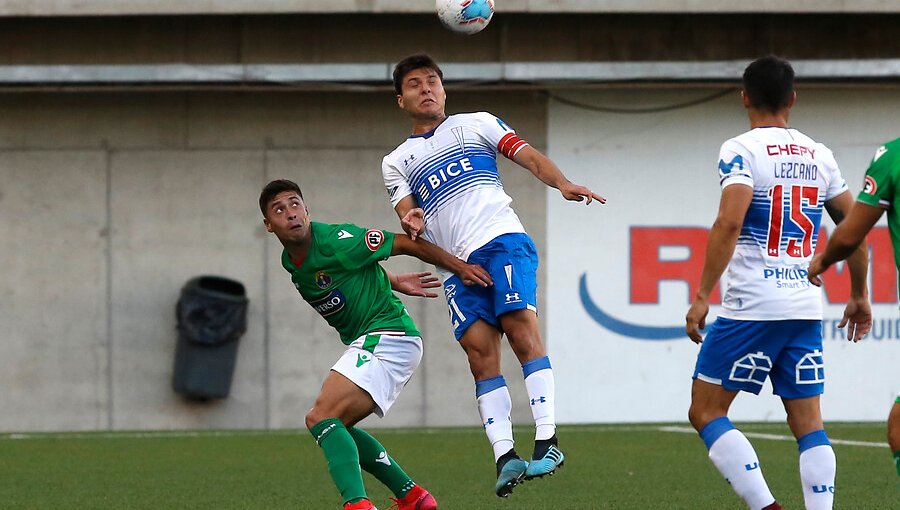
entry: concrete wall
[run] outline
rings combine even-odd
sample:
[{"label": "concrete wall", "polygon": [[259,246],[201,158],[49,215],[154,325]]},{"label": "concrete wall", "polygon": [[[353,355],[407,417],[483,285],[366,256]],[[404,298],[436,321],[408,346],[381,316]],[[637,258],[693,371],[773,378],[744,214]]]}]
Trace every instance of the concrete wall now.
[{"label": "concrete wall", "polygon": [[[300,427],[327,370],[343,349],[334,332],[300,299],[279,263],[280,243],[263,229],[256,201],[261,186],[271,178],[292,177],[305,189],[314,220],[353,223],[397,230],[398,222],[384,194],[379,171],[381,157],[406,137],[408,127],[391,94],[192,94],[124,94],[0,95],[0,268],[0,339],[0,431],[53,430]],[[199,404],[180,399],[170,388],[176,338],[174,308],[182,283],[198,274],[219,274],[244,282],[250,299],[249,328],[240,345],[231,396],[223,401]],[[453,339],[443,300],[405,299],[426,340],[425,359],[391,415],[370,425],[470,425],[479,423],[473,397],[474,389],[463,354]],[[489,108],[542,148],[546,139],[546,103],[537,93],[451,93],[451,108],[458,112]],[[544,187],[526,172],[506,164],[503,178],[523,221],[542,247],[545,234]],[[510,353],[505,365],[516,403],[526,402],[519,369]],[[427,269],[416,260],[389,260],[387,266],[396,271]],[[527,405],[518,405],[515,418],[523,422],[531,417]]]}]

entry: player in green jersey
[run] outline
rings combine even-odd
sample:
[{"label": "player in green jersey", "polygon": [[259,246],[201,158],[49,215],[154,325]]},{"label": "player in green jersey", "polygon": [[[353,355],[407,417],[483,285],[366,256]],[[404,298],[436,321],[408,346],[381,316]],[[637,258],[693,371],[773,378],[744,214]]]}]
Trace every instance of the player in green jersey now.
[{"label": "player in green jersey", "polygon": [[[865,237],[887,209],[888,215],[888,225],[894,252],[896,266],[900,269],[900,203],[894,203],[900,200],[900,137],[878,148],[875,153],[866,174],[864,186],[850,212],[835,230],[829,239],[825,250],[811,261],[808,277],[811,282],[821,286],[820,274],[837,261],[845,259],[860,243],[864,242]],[[900,476],[900,396],[898,396],[891,410],[888,421],[888,442],[893,452],[897,471]]]},{"label": "player in green jersey", "polygon": [[401,301],[393,294],[392,289],[411,295],[431,295],[424,289],[435,286],[433,280],[419,278],[427,273],[392,276],[377,263],[397,253],[410,255],[453,271],[468,285],[490,286],[492,282],[487,272],[479,266],[468,264],[422,239],[413,241],[405,236],[349,224],[334,225],[311,222],[300,188],[290,180],[275,180],[264,186],[259,201],[265,226],[283,245],[282,263],[300,294],[338,333],[347,350],[330,371],[312,408],[306,416],[306,424],[325,455],[331,475],[343,498],[345,510],[375,510],[365,492],[360,468],[372,474],[395,494],[398,510],[433,510],[438,507],[434,498],[408,476],[378,441],[354,424],[374,413],[381,417],[387,412],[421,360],[422,346],[420,334]]}]

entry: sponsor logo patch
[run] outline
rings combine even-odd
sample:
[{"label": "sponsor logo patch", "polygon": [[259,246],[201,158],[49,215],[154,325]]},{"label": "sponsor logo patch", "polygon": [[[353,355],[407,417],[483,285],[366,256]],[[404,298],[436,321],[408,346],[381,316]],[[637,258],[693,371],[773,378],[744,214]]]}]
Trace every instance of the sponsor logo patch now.
[{"label": "sponsor logo patch", "polygon": [[322,298],[314,301],[310,301],[310,304],[321,316],[326,317],[338,312],[344,308],[346,304],[346,298],[338,289],[334,289]]}]

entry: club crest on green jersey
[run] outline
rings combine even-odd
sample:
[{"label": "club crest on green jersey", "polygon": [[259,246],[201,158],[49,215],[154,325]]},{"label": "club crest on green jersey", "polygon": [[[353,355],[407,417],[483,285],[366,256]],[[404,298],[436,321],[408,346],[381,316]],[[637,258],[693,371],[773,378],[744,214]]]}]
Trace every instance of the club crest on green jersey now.
[{"label": "club crest on green jersey", "polygon": [[865,176],[865,181],[863,189],[863,193],[871,195],[875,195],[877,188],[877,183],[873,177],[869,176]]},{"label": "club crest on green jersey", "polygon": [[365,241],[368,248],[373,252],[377,250],[384,240],[384,235],[382,231],[375,229],[369,229],[365,234]]},{"label": "club crest on green jersey", "polygon": [[324,290],[330,287],[333,281],[331,275],[325,271],[320,271],[315,272],[314,279],[316,284],[318,288]]}]

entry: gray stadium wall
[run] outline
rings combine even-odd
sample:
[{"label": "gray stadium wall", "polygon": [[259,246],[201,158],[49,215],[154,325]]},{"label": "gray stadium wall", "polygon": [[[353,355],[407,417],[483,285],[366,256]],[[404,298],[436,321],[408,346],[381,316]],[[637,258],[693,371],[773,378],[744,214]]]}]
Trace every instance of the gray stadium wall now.
[{"label": "gray stadium wall", "polygon": [[[333,332],[298,296],[278,263],[279,244],[263,230],[256,200],[260,187],[270,178],[293,177],[305,188],[314,219],[397,229],[397,221],[380,184],[379,159],[406,136],[408,127],[388,83],[319,84],[319,90],[276,83],[173,84],[43,83],[27,79],[0,86],[0,360],[0,431],[301,427],[325,372],[342,350]],[[21,15],[0,19],[0,66],[179,64],[390,63],[413,51],[429,50],[442,62],[567,62],[742,61],[775,51],[795,59],[896,59],[900,52],[896,15],[605,15],[499,16],[484,34],[465,39],[447,33],[431,15],[55,17],[27,17],[26,2],[0,2],[0,13]],[[219,274],[243,281],[250,296],[249,328],[240,345],[232,395],[224,401],[199,404],[180,399],[170,389],[176,333],[174,307],[184,281],[197,274]],[[473,425],[479,424],[466,359],[453,339],[442,299],[406,300],[426,339],[425,360],[389,417],[368,426]],[[538,147],[553,151],[547,140],[568,136],[564,128],[549,129],[546,84],[490,82],[468,90],[461,83],[450,89],[449,111],[491,110]],[[545,256],[547,252],[548,199],[560,199],[524,171],[505,163],[500,170],[514,206]],[[884,111],[897,111],[896,77],[843,83],[815,107],[813,119],[827,119],[833,110],[864,127],[848,98],[860,93],[891,98]],[[616,104],[619,91],[639,90],[647,104],[667,104],[666,90],[695,87],[687,82],[624,84],[580,83],[588,104]],[[519,370],[509,350],[503,363],[515,404],[514,421],[531,421]],[[547,308],[546,257],[539,273],[541,309]],[[387,265],[396,271],[426,268],[412,260],[391,260]],[[662,132],[659,143],[676,142],[686,129],[681,125]],[[608,170],[599,165],[600,192]],[[709,141],[711,154],[726,134]],[[713,86],[734,85],[736,76],[730,77]],[[64,8],[75,3],[43,2]]]}]

